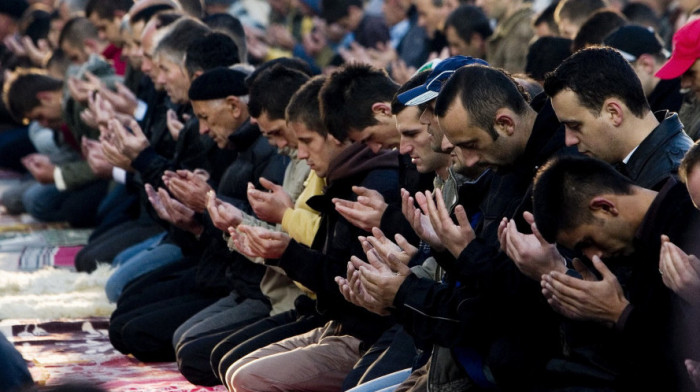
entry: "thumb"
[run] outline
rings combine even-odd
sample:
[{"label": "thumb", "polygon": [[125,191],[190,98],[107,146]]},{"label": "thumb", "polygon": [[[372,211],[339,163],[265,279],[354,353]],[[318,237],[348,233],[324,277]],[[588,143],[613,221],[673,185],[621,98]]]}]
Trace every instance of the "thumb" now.
[{"label": "thumb", "polygon": [[370,192],[371,191],[367,188],[360,186],[353,186],[352,189],[353,192],[359,196],[368,196]]},{"label": "thumb", "polygon": [[395,238],[397,245],[405,252],[409,254],[415,249],[417,249],[416,247],[409,243],[405,237],[398,233],[397,233],[394,238]]},{"label": "thumb", "polygon": [[275,191],[280,186],[268,180],[263,177],[260,177],[259,181],[260,181],[261,186],[268,190]]},{"label": "thumb", "polygon": [[120,82],[116,82],[115,85],[116,89],[119,94],[126,95],[131,95],[131,90],[128,89],[124,84]]},{"label": "thumb", "polygon": [[145,137],[141,128],[134,118],[130,118],[129,121],[129,126],[135,135],[146,138]]},{"label": "thumb", "polygon": [[523,217],[526,222],[531,225],[535,223],[535,219],[534,216],[531,212],[527,211],[523,212]]},{"label": "thumb", "polygon": [[583,280],[594,280],[596,279],[591,279],[592,277],[590,272],[583,262],[578,258],[574,258],[572,261],[572,265],[577,272],[582,276]]},{"label": "thumb", "polygon": [[403,276],[407,276],[411,271],[409,267],[401,262],[396,256],[396,255],[392,253],[388,255],[387,259],[390,269]]},{"label": "thumb", "polygon": [[532,222],[534,223],[531,223],[531,230],[537,239],[540,243],[541,246],[546,246],[551,245],[542,235],[538,229],[536,223]]}]

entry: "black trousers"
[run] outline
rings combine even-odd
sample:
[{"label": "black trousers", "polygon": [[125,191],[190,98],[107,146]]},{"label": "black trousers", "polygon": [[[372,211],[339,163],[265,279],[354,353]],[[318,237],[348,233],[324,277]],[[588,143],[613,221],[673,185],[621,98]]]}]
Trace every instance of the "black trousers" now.
[{"label": "black trousers", "polygon": [[110,320],[109,335],[111,343],[116,349],[125,354],[132,354],[138,359],[145,362],[166,362],[175,360],[175,353],[172,344],[173,333],[179,326],[196,313],[215,302],[221,297],[215,293],[204,293],[196,289],[194,267],[178,263],[155,271],[130,284],[124,291]]},{"label": "black trousers", "polygon": [[301,314],[295,309],[261,320],[242,329],[220,341],[211,352],[210,363],[210,368],[219,379],[219,383],[223,382],[227,370],[231,365],[244,356],[258,349],[287,338],[302,334],[324,325],[329,320],[315,313]]},{"label": "black trousers", "polygon": [[112,228],[105,231],[100,235],[91,239],[89,243],[77,253],[75,261],[75,266],[78,271],[90,272],[96,269],[98,262],[105,263],[111,263],[114,258],[122,251],[155,235],[163,231],[164,229],[151,220],[149,221],[135,220],[122,223]]}]

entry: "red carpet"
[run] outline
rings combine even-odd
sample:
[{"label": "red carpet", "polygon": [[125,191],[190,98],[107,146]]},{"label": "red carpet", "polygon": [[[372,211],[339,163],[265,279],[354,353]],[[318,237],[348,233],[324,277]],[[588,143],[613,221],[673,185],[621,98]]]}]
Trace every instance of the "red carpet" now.
[{"label": "red carpet", "polygon": [[0,327],[29,363],[29,368],[35,381],[40,385],[54,385],[72,381],[95,383],[110,391],[118,392],[125,391],[226,391],[225,387],[207,388],[194,386],[182,377],[174,363],[158,363],[144,364],[131,357],[122,355],[112,347],[107,336],[108,321],[105,317],[91,319],[56,321],[37,323],[31,320],[3,320]]}]

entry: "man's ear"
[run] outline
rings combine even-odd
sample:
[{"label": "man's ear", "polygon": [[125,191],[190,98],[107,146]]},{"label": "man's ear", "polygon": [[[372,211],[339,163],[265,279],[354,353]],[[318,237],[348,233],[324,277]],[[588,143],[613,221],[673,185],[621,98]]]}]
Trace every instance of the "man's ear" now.
[{"label": "man's ear", "polygon": [[480,33],[476,32],[472,32],[472,33],[469,40],[469,46],[481,48],[481,49],[485,48],[486,42],[484,38]]},{"label": "man's ear", "polygon": [[53,99],[52,92],[50,91],[39,91],[41,92],[37,92],[36,97],[42,105],[50,104],[52,99]]},{"label": "man's ear", "polygon": [[619,215],[619,211],[614,200],[608,196],[603,195],[592,198],[589,204],[589,208],[594,215],[599,214],[615,217]]},{"label": "man's ear", "polygon": [[393,118],[393,115],[391,110],[391,106],[385,102],[377,102],[372,105],[372,111],[375,116],[377,115],[388,116],[389,118]]},{"label": "man's ear", "polygon": [[646,54],[641,54],[635,62],[635,68],[642,69],[645,73],[652,76],[655,72],[656,65],[656,61],[652,55]]},{"label": "man's ear", "polygon": [[494,128],[501,134],[509,136],[513,135],[515,131],[515,125],[514,114],[511,110],[504,108],[500,108],[496,113],[494,124]]},{"label": "man's ear", "polygon": [[623,105],[621,101],[617,98],[609,98],[604,101],[603,106],[602,115],[612,123],[615,127],[619,127],[622,123],[624,119]]},{"label": "man's ear", "polygon": [[336,146],[339,147],[339,146],[348,145],[352,143],[352,141],[348,138],[344,141],[339,140],[334,136],[330,133],[329,132],[326,136],[326,141],[331,143]]},{"label": "man's ear", "polygon": [[225,99],[227,107],[228,107],[231,112],[232,112],[233,116],[237,118],[241,116],[241,103],[239,98],[235,96],[227,96]]},{"label": "man's ear", "polygon": [[190,82],[192,82],[193,81],[204,73],[204,71],[200,69],[200,70],[195,71],[190,78]]},{"label": "man's ear", "polygon": [[83,45],[84,47],[86,52],[90,54],[90,53],[95,54],[100,54],[99,52],[99,48],[100,46],[97,40],[92,38],[87,38],[83,40]]},{"label": "man's ear", "polygon": [[127,13],[121,10],[115,10],[114,13],[114,18],[118,20],[118,23],[121,23],[121,21],[123,17],[123,16]]}]

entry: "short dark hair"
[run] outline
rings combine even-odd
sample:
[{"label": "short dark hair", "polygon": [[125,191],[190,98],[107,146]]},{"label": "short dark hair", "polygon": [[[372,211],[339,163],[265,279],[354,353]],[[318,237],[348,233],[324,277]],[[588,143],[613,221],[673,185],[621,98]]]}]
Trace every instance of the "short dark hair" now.
[{"label": "short dark hair", "polygon": [[695,167],[700,161],[700,142],[695,142],[691,147],[686,153],[678,168],[678,174],[681,181],[687,184],[687,178],[692,172]]},{"label": "short dark hair", "polygon": [[322,75],[318,75],[309,80],[297,90],[291,98],[286,108],[286,118],[287,122],[298,122],[302,123],[310,130],[316,132],[325,137],[328,135],[328,131],[321,119],[319,97],[319,93],[326,80],[326,76]]},{"label": "short dark hair", "polygon": [[185,13],[190,16],[195,18],[200,19],[204,16],[204,6],[202,0],[177,0],[180,5]]},{"label": "short dark hair", "polygon": [[283,57],[267,61],[259,65],[246,79],[246,86],[250,89],[256,78],[267,70],[277,65],[283,66],[286,68],[298,71],[310,77],[314,75],[308,63],[296,58],[288,58]]},{"label": "short dark hair", "polygon": [[71,64],[71,60],[61,48],[56,48],[51,54],[49,58],[46,63],[46,69],[48,70],[55,66],[59,70],[64,77],[66,73]]},{"label": "short dark hair", "polygon": [[206,16],[203,21],[212,31],[224,33],[230,37],[237,45],[239,54],[239,62],[247,63],[247,46],[245,38],[245,32],[243,26],[238,18],[226,13],[219,13]]},{"label": "short dark hair", "polygon": [[363,64],[349,64],[341,67],[330,75],[320,92],[320,105],[323,120],[329,132],[339,141],[346,141],[349,131],[354,130],[360,131],[367,127],[377,124],[372,109],[373,104],[379,102],[391,102],[399,86],[389,77],[386,71]]},{"label": "short dark hair", "polygon": [[555,0],[548,6],[538,14],[535,18],[533,22],[533,26],[538,26],[544,23],[548,25],[548,28],[555,34],[559,33],[558,26],[555,20],[554,15],[557,6],[560,0]]},{"label": "short dark hair", "polygon": [[473,33],[478,33],[481,37],[485,39],[491,36],[493,32],[488,18],[480,8],[472,5],[464,4],[457,8],[449,14],[445,22],[445,29],[449,26],[453,27],[460,38],[466,42],[469,42]]},{"label": "short dark hair", "polygon": [[487,131],[494,140],[498,138],[498,134],[493,127],[497,111],[505,107],[522,116],[529,108],[528,104],[529,96],[521,86],[508,74],[502,70],[479,65],[470,65],[458,69],[443,86],[435,104],[435,115],[442,118],[459,95],[463,106],[468,114],[471,124]]},{"label": "short dark hair", "polygon": [[63,81],[51,77],[36,69],[18,69],[11,77],[6,80],[3,89],[3,100],[6,107],[12,116],[19,122],[23,122],[26,114],[41,104],[37,96],[38,93],[48,91],[60,91],[63,86]]},{"label": "short dark hair", "polygon": [[539,170],[534,180],[533,193],[533,211],[538,230],[548,242],[555,242],[557,236],[561,231],[574,229],[583,224],[592,222],[595,218],[589,212],[588,205],[591,199],[603,193],[616,194],[631,194],[633,183],[607,163],[593,158],[578,156],[565,156],[550,160]]},{"label": "short dark hair", "polygon": [[198,71],[206,71],[218,67],[227,67],[235,64],[239,62],[238,49],[233,40],[227,35],[220,33],[211,33],[193,40],[187,48],[185,59],[185,68],[190,78]]},{"label": "short dark hair", "polygon": [[530,45],[527,56],[525,72],[536,80],[543,81],[546,74],[556,69],[561,63],[565,59],[571,55],[571,50],[572,40],[566,38],[546,36],[538,39]]},{"label": "short dark hair", "polygon": [[611,97],[615,97],[621,99],[635,116],[642,118],[650,109],[639,79],[629,63],[615,49],[603,47],[591,47],[579,51],[568,58],[553,72],[546,75],[544,85],[545,91],[549,97],[553,97],[565,89],[570,89],[576,94],[580,103],[591,111],[597,117],[605,100]]},{"label": "short dark hair", "polygon": [[202,23],[192,18],[186,17],[182,17],[175,22],[167,33],[162,37],[153,53],[164,53],[169,57],[177,62],[183,61],[188,47],[196,40],[203,37],[210,32],[209,28]]},{"label": "short dark hair", "polygon": [[554,13],[554,19],[558,22],[563,18],[565,18],[575,22],[582,22],[588,18],[594,11],[607,6],[606,0],[561,0],[557,6]]},{"label": "short dark hair", "polygon": [[624,6],[621,12],[627,18],[629,23],[631,23],[653,27],[655,31],[659,32],[661,24],[661,19],[649,5],[641,2],[631,2]]},{"label": "short dark hair", "polygon": [[258,75],[250,87],[248,109],[251,116],[257,119],[264,111],[270,119],[285,119],[285,110],[291,98],[297,90],[309,80],[308,76],[298,71],[280,65],[276,65]]},{"label": "short dark hair", "polygon": [[133,25],[142,21],[146,23],[154,16],[159,13],[164,11],[173,10],[172,6],[168,4],[155,4],[140,10],[134,14],[129,18],[129,22]]},{"label": "short dark hair", "polygon": [[581,26],[573,41],[572,48],[572,52],[575,52],[586,47],[596,45],[601,45],[605,37],[622,26],[627,25],[627,20],[625,16],[616,10],[609,8],[603,8],[595,11]]},{"label": "short dark hair", "polygon": [[329,24],[334,23],[348,15],[348,8],[351,6],[363,7],[362,0],[321,0],[321,18],[325,20]]},{"label": "short dark hair", "polygon": [[170,11],[164,11],[156,14],[154,17],[156,20],[156,28],[159,29],[166,27],[174,23],[184,17],[184,15],[176,10]]},{"label": "short dark hair", "polygon": [[[402,112],[407,106],[398,99],[398,95],[402,94],[402,93],[419,86],[426,82],[432,70],[426,70],[412,76],[407,82],[400,86],[393,98],[392,97],[391,106],[392,114],[396,115]],[[426,104],[421,104],[423,105],[419,105],[419,109],[422,111]]]},{"label": "short dark hair", "polygon": [[51,13],[46,11],[45,9],[37,4],[29,8],[22,17],[19,22],[21,34],[30,37],[33,43],[36,45],[39,39],[46,39],[50,30]]},{"label": "short dark hair", "polygon": [[66,42],[75,47],[83,47],[85,39],[94,39],[98,38],[98,32],[95,26],[85,17],[74,17],[66,22],[59,35],[58,43],[60,47]]},{"label": "short dark hair", "polygon": [[114,19],[116,11],[122,11],[126,14],[133,5],[133,0],[89,0],[85,8],[85,15],[89,18],[92,14],[96,14],[101,19]]}]

